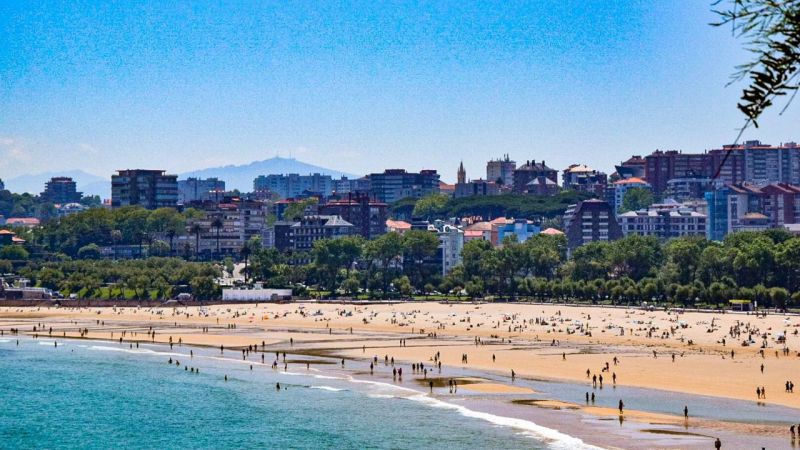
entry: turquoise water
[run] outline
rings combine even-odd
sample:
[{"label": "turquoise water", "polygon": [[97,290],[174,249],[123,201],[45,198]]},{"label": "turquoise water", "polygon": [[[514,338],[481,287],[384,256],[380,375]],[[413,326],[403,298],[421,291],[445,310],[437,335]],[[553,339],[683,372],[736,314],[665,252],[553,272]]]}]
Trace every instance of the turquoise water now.
[{"label": "turquoise water", "polygon": [[[190,361],[187,348],[170,350],[156,346],[129,351],[127,345],[60,340],[57,349],[51,341],[24,339],[2,339],[0,349],[0,447],[12,449],[45,448],[127,449],[202,448],[337,448],[352,449],[379,448],[405,449],[512,448],[576,448],[581,442],[531,423],[476,413],[416,392],[382,383],[358,382],[313,372],[281,373],[257,364],[251,372],[249,365],[195,350],[196,356]],[[169,357],[181,360],[181,368],[166,363]],[[184,371],[186,365],[200,368],[199,375]],[[278,381],[285,389],[275,390]]]}]

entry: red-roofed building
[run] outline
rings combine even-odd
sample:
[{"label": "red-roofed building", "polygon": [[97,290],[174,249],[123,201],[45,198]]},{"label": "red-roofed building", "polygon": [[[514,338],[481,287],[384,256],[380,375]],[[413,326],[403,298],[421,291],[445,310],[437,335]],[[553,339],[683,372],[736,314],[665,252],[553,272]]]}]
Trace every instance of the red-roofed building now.
[{"label": "red-roofed building", "polygon": [[540,233],[546,235],[555,236],[564,235],[564,232],[561,231],[554,228],[547,228]]},{"label": "red-roofed building", "polygon": [[618,213],[622,205],[624,197],[628,190],[636,188],[651,190],[651,186],[641,178],[635,177],[619,180],[612,184],[611,190],[614,195],[609,196],[609,199],[614,201],[609,201],[615,213]]},{"label": "red-roofed building", "polygon": [[5,225],[15,226],[29,228],[34,228],[40,225],[39,219],[35,218],[9,218],[5,220]]},{"label": "red-roofed building", "polygon": [[410,223],[404,221],[396,220],[392,220],[390,219],[385,222],[387,232],[395,232],[401,234],[405,233],[407,231],[411,230],[412,226]]},{"label": "red-roofed building", "polygon": [[0,246],[15,244],[22,244],[26,242],[24,239],[17,237],[15,232],[3,228],[0,232]]}]

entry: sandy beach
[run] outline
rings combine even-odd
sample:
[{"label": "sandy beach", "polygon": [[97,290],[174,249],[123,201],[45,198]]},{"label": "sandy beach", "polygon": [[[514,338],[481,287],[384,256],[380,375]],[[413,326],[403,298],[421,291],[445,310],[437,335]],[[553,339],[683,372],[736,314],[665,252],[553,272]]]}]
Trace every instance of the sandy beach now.
[{"label": "sandy beach", "polygon": [[[223,346],[226,354],[252,345],[267,352],[335,356],[350,360],[369,373],[369,360],[376,358],[381,364],[390,358],[406,364],[422,363],[434,378],[438,362],[449,368],[461,368],[499,375],[503,379],[465,384],[461,388],[484,394],[526,394],[534,391],[516,384],[509,378],[513,369],[516,379],[562,380],[586,385],[586,392],[592,391],[592,377],[602,377],[604,389],[626,386],[654,389],[800,408],[800,396],[786,391],[786,381],[794,381],[800,361],[795,344],[800,317],[777,315],[758,316],[739,313],[679,313],[674,311],[531,304],[461,304],[415,303],[368,305],[295,303],[287,304],[245,304],[166,308],[0,308],[0,329],[7,335],[12,328],[29,335],[79,338],[168,343],[175,345]],[[780,435],[789,431],[770,425],[760,425],[757,416],[749,423],[724,424],[692,419],[692,405],[687,405],[692,426]],[[596,417],[617,416],[619,411],[587,405],[576,398],[574,402],[537,403],[540,408],[571,409]],[[647,423],[684,424],[682,409],[668,415],[625,410],[625,419]],[[756,387],[765,387],[765,399],[756,399]],[[267,353],[265,361],[270,364],[275,356]]]}]

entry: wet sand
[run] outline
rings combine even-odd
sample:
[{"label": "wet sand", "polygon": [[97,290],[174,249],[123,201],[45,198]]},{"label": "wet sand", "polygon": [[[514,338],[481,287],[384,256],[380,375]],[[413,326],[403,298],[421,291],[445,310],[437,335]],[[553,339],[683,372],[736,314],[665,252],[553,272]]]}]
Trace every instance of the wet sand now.
[{"label": "wet sand", "polygon": [[[302,355],[325,355],[354,359],[363,369],[365,360],[377,357],[381,366],[388,356],[406,365],[417,362],[433,369],[435,356],[450,373],[452,367],[480,371],[504,378],[463,385],[459,388],[480,396],[509,398],[534,393],[530,387],[518,386],[506,379],[513,369],[518,379],[555,379],[588,384],[587,374],[602,375],[607,386],[612,385],[612,374],[617,374],[617,385],[650,388],[710,396],[755,401],[755,386],[766,386],[767,396],[762,402],[800,409],[800,394],[784,393],[784,383],[796,374],[800,359],[792,348],[800,320],[797,316],[770,315],[764,318],[741,314],[687,313],[625,309],[575,307],[560,305],[411,303],[388,305],[303,304],[220,305],[203,308],[0,308],[0,327],[6,334],[11,327],[27,334],[49,335],[50,326],[54,336],[78,337],[118,341],[125,331],[124,342],[154,342],[217,347],[224,346],[226,356],[250,345],[265,351],[265,362],[272,363],[275,351],[290,353],[289,360],[302,360]],[[625,410],[626,421],[667,426],[668,430],[639,428],[637,432],[668,435],[670,443],[682,432],[685,444],[716,434],[748,435],[753,433],[778,439],[789,434],[784,427],[770,424],[760,425],[754,416],[753,423],[732,423],[692,419],[691,430],[683,429],[682,411],[669,415]],[[530,404],[516,404],[515,408],[567,411],[600,422],[618,417],[616,410],[549,400]],[[745,334],[734,339],[728,331],[738,323]],[[740,342],[752,334],[756,343],[743,348]],[[783,334],[790,356],[783,354],[784,343],[777,340],[778,334]],[[759,352],[762,342],[767,343],[763,358]],[[78,329],[89,329],[82,337]],[[156,337],[147,334],[152,326]]]}]

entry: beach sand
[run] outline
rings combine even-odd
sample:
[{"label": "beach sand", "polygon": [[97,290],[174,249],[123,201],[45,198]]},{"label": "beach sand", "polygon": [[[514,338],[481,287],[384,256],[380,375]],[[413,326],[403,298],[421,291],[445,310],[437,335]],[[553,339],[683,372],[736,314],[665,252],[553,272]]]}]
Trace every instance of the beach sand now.
[{"label": "beach sand", "polygon": [[[434,360],[448,367],[462,367],[508,377],[513,369],[518,378],[563,380],[588,384],[587,374],[603,376],[604,385],[610,387],[615,373],[617,385],[656,389],[716,397],[756,401],[756,387],[766,387],[764,403],[800,408],[800,394],[785,393],[785,382],[794,378],[800,365],[798,328],[800,317],[774,314],[763,317],[738,313],[716,313],[648,311],[637,309],[531,304],[449,304],[412,302],[408,303],[360,305],[303,303],[214,305],[209,307],[119,308],[0,308],[0,328],[7,334],[12,327],[29,334],[59,336],[118,340],[125,331],[124,341],[156,342],[226,348],[225,354],[252,345],[290,354],[330,355],[351,359],[392,358],[399,362],[424,364],[435,378]],[[460,388],[486,394],[529,394],[533,390],[507,382],[482,380],[462,384]],[[626,410],[626,419],[648,423],[683,424],[682,410],[668,416]],[[615,416],[618,411],[558,402],[539,402],[536,407],[574,409],[595,417]],[[751,432],[777,433],[774,426],[753,425]],[[734,338],[728,332],[738,325],[741,334]],[[751,335],[755,343],[745,347],[740,344]],[[709,422],[701,425],[716,429],[725,426]],[[267,354],[265,361],[270,364],[275,356]],[[748,424],[734,424],[741,430]],[[761,356],[762,342],[767,346]],[[787,357],[783,345],[790,349]]]}]

